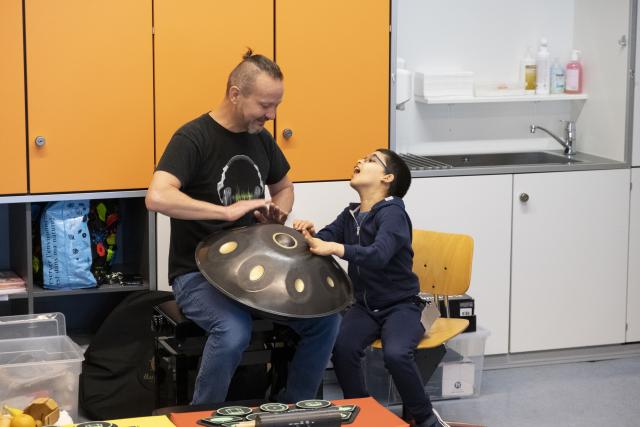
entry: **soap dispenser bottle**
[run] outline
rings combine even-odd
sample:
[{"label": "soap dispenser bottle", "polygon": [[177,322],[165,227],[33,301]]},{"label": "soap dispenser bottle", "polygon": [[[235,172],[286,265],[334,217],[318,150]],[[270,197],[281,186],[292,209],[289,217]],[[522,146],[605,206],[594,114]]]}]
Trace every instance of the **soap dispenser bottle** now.
[{"label": "soap dispenser bottle", "polygon": [[565,71],[563,66],[562,66],[559,61],[556,57],[550,71],[550,93],[555,94],[563,93],[565,90]]},{"label": "soap dispenser bottle", "polygon": [[549,52],[547,46],[547,39],[541,37],[539,49],[536,56],[536,94],[541,95],[546,95],[550,93],[550,75]]},{"label": "soap dispenser bottle", "polygon": [[520,64],[520,87],[524,89],[526,94],[531,94],[535,93],[536,83],[536,62],[531,52],[531,48],[527,46],[527,50],[525,56],[521,59]]},{"label": "soap dispenser bottle", "polygon": [[583,75],[583,69],[582,65],[580,61],[580,51],[573,49],[571,56],[571,61],[567,64],[566,69],[566,82],[565,93],[574,94],[582,93]]}]

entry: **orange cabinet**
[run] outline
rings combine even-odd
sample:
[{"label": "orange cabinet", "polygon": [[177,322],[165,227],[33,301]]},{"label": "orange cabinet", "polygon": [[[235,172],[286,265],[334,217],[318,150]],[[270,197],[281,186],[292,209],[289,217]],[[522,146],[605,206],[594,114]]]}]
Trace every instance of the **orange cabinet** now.
[{"label": "orange cabinet", "polygon": [[[228,73],[240,60],[248,45],[255,51],[275,58],[283,70],[285,86],[284,100],[278,110],[275,130],[269,127],[292,166],[290,176],[297,181],[313,181],[347,179],[357,158],[380,147],[388,147],[389,133],[389,72],[390,6],[387,0],[356,0],[347,2],[332,0],[311,3],[292,0],[246,0],[231,2],[156,0],[154,8],[156,111],[156,162],[179,126],[216,106],[224,95]],[[288,140],[281,136],[286,128],[294,132]]]},{"label": "orange cabinet", "polygon": [[[296,0],[277,0],[276,5],[276,60],[285,74],[285,100],[279,108],[276,120],[276,139],[292,166],[290,177],[296,181],[338,180],[350,177],[355,161],[372,150],[389,147],[389,101],[390,79],[389,71],[390,9],[389,1],[377,0],[325,0],[321,2],[307,2]],[[286,139],[286,132],[292,135]]]},{"label": "orange cabinet", "polygon": [[227,77],[234,66],[239,63],[248,46],[255,52],[273,58],[273,0],[236,0],[232,2],[216,2],[209,0],[155,0],[154,8],[155,61],[156,109],[156,162],[160,158],[173,133],[183,124],[216,107],[225,95]]},{"label": "orange cabinet", "polygon": [[152,2],[120,0],[99,1],[73,0],[54,2],[47,0],[25,0],[28,127],[30,193],[106,190],[145,188],[150,180],[154,165],[152,15]]},{"label": "orange cabinet", "polygon": [[2,0],[0,4],[0,145],[0,168],[2,175],[0,182],[0,195],[27,193],[25,122],[23,47],[22,14],[22,0]]}]

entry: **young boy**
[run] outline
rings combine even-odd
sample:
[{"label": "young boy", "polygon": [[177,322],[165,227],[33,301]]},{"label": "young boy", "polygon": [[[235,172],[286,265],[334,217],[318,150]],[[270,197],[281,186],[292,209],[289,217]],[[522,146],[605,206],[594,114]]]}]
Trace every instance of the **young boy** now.
[{"label": "young boy", "polygon": [[375,339],[382,337],[385,365],[394,380],[405,406],[419,427],[448,426],[433,408],[424,388],[414,357],[415,348],[425,332],[420,320],[424,302],[419,296],[419,284],[417,276],[413,273],[412,226],[402,200],[410,185],[411,177],[407,165],[394,151],[379,149],[356,162],[350,184],[360,195],[360,203],[352,203],[329,225],[316,234],[312,223],[305,220],[294,221],[293,226],[304,234],[312,252],[319,255],[335,255],[349,262],[348,272],[354,286],[355,304],[345,313],[333,353],[334,368],[345,398],[367,397],[362,362],[364,351]]}]

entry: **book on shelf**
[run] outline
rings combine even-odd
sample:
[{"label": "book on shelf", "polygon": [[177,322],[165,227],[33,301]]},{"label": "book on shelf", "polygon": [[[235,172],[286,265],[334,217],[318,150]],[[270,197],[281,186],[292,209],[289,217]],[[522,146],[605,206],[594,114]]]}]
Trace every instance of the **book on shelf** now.
[{"label": "book on shelf", "polygon": [[25,285],[25,281],[19,276],[14,272],[10,270],[0,270],[0,290],[11,289],[23,289],[24,291]]},{"label": "book on shelf", "polygon": [[22,287],[8,288],[4,288],[0,287],[0,296],[5,295],[21,293],[26,293],[26,287],[23,285]]}]

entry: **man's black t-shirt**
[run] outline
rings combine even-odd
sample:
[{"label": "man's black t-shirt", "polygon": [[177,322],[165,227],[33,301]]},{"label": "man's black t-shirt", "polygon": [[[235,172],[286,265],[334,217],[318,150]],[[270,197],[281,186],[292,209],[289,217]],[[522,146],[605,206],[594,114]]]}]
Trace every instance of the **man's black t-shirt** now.
[{"label": "man's black t-shirt", "polygon": [[[288,162],[270,134],[265,129],[256,135],[245,132],[234,133],[221,126],[208,113],[203,115],[181,127],[173,136],[156,169],[170,173],[180,179],[182,192],[195,199],[226,206],[241,200],[264,198],[265,186],[277,183],[286,175],[290,168]],[[214,220],[187,220],[171,219],[171,231],[169,261],[169,282],[179,275],[198,270],[195,260],[195,249],[198,243],[212,233],[226,228],[251,224],[255,222],[252,211],[240,219],[234,222]]]}]

